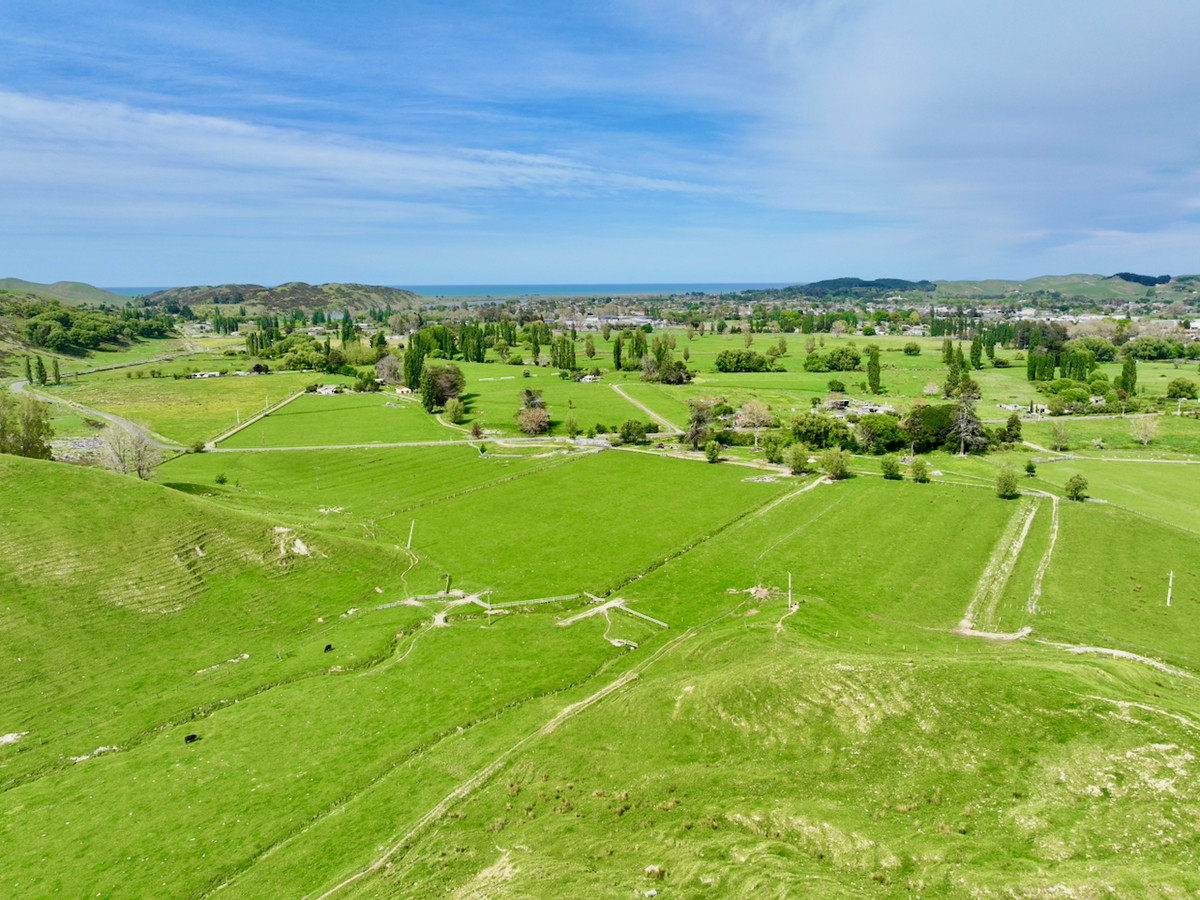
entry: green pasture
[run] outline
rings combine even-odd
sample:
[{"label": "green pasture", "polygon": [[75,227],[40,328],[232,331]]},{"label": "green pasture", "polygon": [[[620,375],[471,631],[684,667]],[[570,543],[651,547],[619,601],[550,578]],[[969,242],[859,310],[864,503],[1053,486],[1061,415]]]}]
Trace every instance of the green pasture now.
[{"label": "green pasture", "polygon": [[[608,384],[575,382],[559,378],[553,370],[542,368],[527,368],[489,364],[458,364],[467,378],[467,386],[461,398],[466,406],[464,425],[479,424],[486,430],[519,435],[516,418],[521,406],[522,391],[529,389],[541,391],[554,433],[565,433],[565,422],[573,417],[582,431],[599,423],[614,429],[629,418],[646,419],[646,415],[614,391]],[[531,377],[522,376],[527,369]]]},{"label": "green pasture", "polygon": [[1143,516],[1200,533],[1200,511],[1197,507],[1197,484],[1200,477],[1200,464],[1194,460],[1189,462],[1100,460],[1080,458],[1037,465],[1037,480],[1057,491],[1074,475],[1082,475],[1088,482],[1087,493],[1090,497],[1135,511]]},{"label": "green pasture", "polygon": [[[736,465],[760,456],[736,447],[720,465],[663,453],[468,442],[411,403],[385,395],[302,396],[208,452],[176,455],[147,483],[80,467],[0,457],[0,811],[0,892],[14,896],[317,897],[348,880],[332,897],[712,896],[905,897],[1175,896],[1200,890],[1200,696],[1200,574],[1194,465],[1078,457],[1022,470],[1037,451],[962,457],[930,454],[931,484],[882,480],[877,457],[854,456],[851,478],[833,484]],[[565,383],[542,369],[467,364],[467,420],[511,434],[522,387],[542,389],[555,422],[573,414],[580,427],[646,417],[610,385],[682,426],[690,395],[766,398],[777,411],[803,410],[834,373],[721,374],[675,389],[610,375],[598,384]],[[130,378],[113,371],[53,390],[72,400],[140,420],[177,440],[214,436],[252,412],[234,392],[310,383],[313,373],[202,380]],[[1106,435],[1107,456],[1192,455],[1195,421],[1167,416],[1148,452],[1120,444],[1121,419],[1069,419],[1080,441]],[[916,359],[885,350],[883,379],[900,405],[943,376],[935,340]],[[996,498],[995,474],[1005,462],[1018,469],[1021,498]],[[1056,502],[1071,474],[1085,475],[1093,503]],[[984,373],[1015,395],[1030,390],[1016,365]],[[692,359],[743,343],[737,335],[691,341]],[[320,445],[444,439],[451,445],[319,449]],[[787,367],[799,370],[804,335],[788,335]],[[1023,424],[1035,444],[1048,423]],[[64,415],[64,433],[85,427]]]},{"label": "green pasture", "polygon": [[169,487],[208,499],[223,506],[280,517],[287,524],[297,523],[360,536],[369,533],[384,544],[406,543],[411,520],[402,515],[450,497],[479,492],[503,482],[519,479],[570,459],[559,454],[536,458],[481,455],[474,446],[430,446],[395,449],[358,449],[186,454],[174,458],[157,469],[157,477]]},{"label": "green pasture", "polygon": [[799,635],[779,603],[752,618],[731,618],[686,640],[625,692],[539,740],[438,825],[343,893],[351,898],[450,895],[470,892],[487,897],[644,895],[704,897],[805,896],[1037,897],[1068,889],[1082,896],[1112,894],[1165,897],[1200,886],[1193,836],[1195,783],[1179,777],[1194,770],[1194,738],[1185,724],[1119,703],[1140,693],[1127,665],[1113,677],[1090,663],[1034,651],[981,649],[982,653],[889,654],[826,639],[814,641]]},{"label": "green pasture", "polygon": [[320,446],[435,441],[463,440],[470,436],[458,429],[448,428],[431,416],[413,399],[403,399],[394,394],[380,393],[349,393],[329,395],[304,394],[220,442],[220,447],[231,449]]},{"label": "green pasture", "polygon": [[[138,370],[128,369],[88,376],[40,389],[47,396],[117,415],[147,427],[165,437],[183,444],[209,439],[234,426],[240,417],[245,419],[299,391],[317,379],[312,373],[290,372],[259,376],[199,379],[164,377],[125,377],[124,373]],[[187,365],[182,359],[175,365]]]},{"label": "green pasture", "polygon": [[[493,590],[497,599],[507,601],[585,591],[603,595],[714,530],[778,496],[786,485],[744,482],[753,472],[743,468],[669,459],[650,454],[610,451],[575,458],[566,464],[545,468],[526,478],[504,481],[483,492],[470,492],[417,510],[413,546],[443,571],[454,574],[459,587],[469,590]],[[664,502],[665,497],[688,498],[679,504]]]},{"label": "green pasture", "polygon": [[[1135,416],[1116,417],[1067,416],[1022,423],[1022,438],[1044,447],[1050,447],[1055,427],[1066,428],[1068,433],[1068,452],[1090,456],[1110,456],[1117,452],[1122,456],[1142,457],[1200,455],[1200,419],[1168,415],[1154,415],[1153,421],[1156,425],[1156,435],[1144,446],[1133,434]],[[1096,447],[1096,441],[1102,442],[1100,447]]]}]

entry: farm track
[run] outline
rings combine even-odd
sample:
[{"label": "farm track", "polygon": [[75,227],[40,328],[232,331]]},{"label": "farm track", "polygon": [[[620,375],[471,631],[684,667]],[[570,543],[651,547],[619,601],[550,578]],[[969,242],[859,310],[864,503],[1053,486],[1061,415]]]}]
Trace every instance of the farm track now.
[{"label": "farm track", "polygon": [[679,434],[683,433],[681,429],[668,419],[650,409],[649,407],[631,397],[616,384],[611,384],[612,389],[625,400],[645,413],[655,422],[665,427],[670,434]]},{"label": "farm track", "polygon": [[[1035,500],[1023,499],[996,544],[981,576],[957,630],[965,634],[993,633],[993,617],[1001,595],[1014,567],[1030,528],[1037,508]],[[983,628],[976,630],[977,616]]]},{"label": "farm track", "polygon": [[362,878],[383,868],[391,858],[410,845],[423,830],[446,814],[454,804],[464,799],[494,776],[520,750],[539,737],[549,734],[576,716],[638,679],[647,669],[664,656],[695,635],[699,630],[733,614],[743,603],[733,609],[715,617],[710,621],[688,629],[676,637],[668,641],[644,659],[635,664],[616,679],[582,700],[565,707],[538,729],[529,733],[505,750],[475,774],[460,784],[424,815],[396,842],[367,866],[318,896],[315,900],[325,900]]},{"label": "farm track", "polygon": [[[63,406],[85,415],[105,420],[131,434],[144,437],[156,448],[177,453],[183,449],[181,445],[121,417],[90,408],[76,402],[37,391],[26,381],[20,380],[12,383],[9,388],[15,393],[31,395],[48,402]],[[184,335],[183,339],[188,346],[188,350],[156,357],[149,360],[126,362],[80,370],[66,374],[65,378],[74,378],[83,375],[134,367],[175,360],[205,352],[191,338]]]},{"label": "farm track", "polygon": [[1041,597],[1043,579],[1049,565],[1057,541],[1059,530],[1059,498],[1054,495],[1046,494],[1051,503],[1051,518],[1049,542],[1046,550],[1037,568],[1026,605],[1026,613],[1035,614],[1039,612],[1038,603]]}]

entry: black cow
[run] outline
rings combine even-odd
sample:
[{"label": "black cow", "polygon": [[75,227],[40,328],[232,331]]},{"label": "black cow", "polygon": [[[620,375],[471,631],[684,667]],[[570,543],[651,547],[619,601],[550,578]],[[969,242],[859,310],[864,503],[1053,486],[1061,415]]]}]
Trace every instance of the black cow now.
[{"label": "black cow", "polygon": [[333,644],[327,644],[324,649],[325,654],[326,653],[330,652],[334,649],[332,645]]},{"label": "black cow", "polygon": [[184,739],[185,743],[190,743],[194,742],[198,740],[198,734],[187,734]]}]

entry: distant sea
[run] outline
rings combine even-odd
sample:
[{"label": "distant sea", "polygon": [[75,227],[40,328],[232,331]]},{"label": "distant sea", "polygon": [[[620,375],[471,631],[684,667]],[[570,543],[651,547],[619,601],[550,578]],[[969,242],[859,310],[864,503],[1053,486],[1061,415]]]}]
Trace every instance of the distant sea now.
[{"label": "distant sea", "polygon": [[[628,283],[606,284],[491,284],[389,285],[396,288],[412,291],[423,297],[436,298],[512,298],[557,296],[568,297],[596,297],[676,294],[697,292],[711,294],[737,292],[746,290],[778,288],[801,282],[750,283],[746,282],[724,283],[702,282],[698,283]],[[168,289],[164,287],[104,287],[108,292],[133,297]]]}]

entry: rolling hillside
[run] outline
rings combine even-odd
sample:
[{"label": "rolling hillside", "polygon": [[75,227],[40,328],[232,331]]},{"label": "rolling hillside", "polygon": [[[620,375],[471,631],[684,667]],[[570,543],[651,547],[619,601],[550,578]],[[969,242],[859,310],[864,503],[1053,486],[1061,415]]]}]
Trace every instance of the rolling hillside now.
[{"label": "rolling hillside", "polygon": [[28,293],[57,299],[68,305],[106,305],[114,307],[128,306],[129,298],[83,283],[66,281],[62,281],[51,284],[40,284],[16,278],[2,278],[0,282],[0,290]]},{"label": "rolling hillside", "polygon": [[303,309],[307,314],[316,309],[331,309],[345,307],[358,311],[388,307],[402,308],[420,300],[419,296],[411,292],[390,287],[335,283],[312,285],[301,282],[292,282],[273,287],[250,284],[229,284],[217,286],[200,286],[180,287],[148,295],[147,301],[194,306],[214,304],[235,304],[257,312],[281,312],[292,309]]}]

